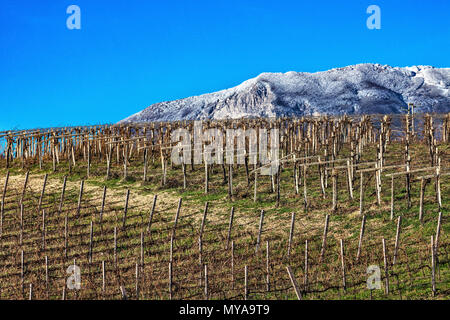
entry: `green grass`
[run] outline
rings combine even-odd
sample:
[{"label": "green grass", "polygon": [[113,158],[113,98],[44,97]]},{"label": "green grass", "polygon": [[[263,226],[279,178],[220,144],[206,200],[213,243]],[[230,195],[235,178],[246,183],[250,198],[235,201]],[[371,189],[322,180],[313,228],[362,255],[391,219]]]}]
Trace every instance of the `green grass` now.
[{"label": "green grass", "polygon": [[[437,297],[431,296],[429,238],[435,234],[438,214],[433,182],[425,189],[424,222],[418,221],[420,181],[412,181],[412,208],[407,207],[404,177],[395,178],[395,220],[390,220],[390,179],[382,176],[381,206],[377,206],[374,179],[370,174],[365,175],[364,208],[367,221],[360,264],[355,262],[361,219],[359,215],[359,175],[355,175],[354,188],[354,200],[350,199],[347,191],[345,171],[340,171],[338,178],[338,212],[331,212],[331,176],[324,200],[321,193],[317,167],[309,169],[307,179],[309,207],[305,212],[303,201],[303,184],[299,188],[299,194],[295,194],[292,165],[285,166],[282,171],[280,205],[276,207],[276,192],[270,193],[270,177],[258,176],[258,202],[253,202],[253,176],[248,187],[244,166],[234,168],[232,200],[228,199],[227,185],[223,183],[221,166],[213,167],[208,195],[204,191],[204,167],[196,166],[195,171],[187,170],[187,189],[183,189],[181,167],[168,168],[167,186],[161,186],[161,168],[159,162],[149,166],[149,181],[142,181],[143,170],[141,156],[130,160],[128,179],[123,180],[122,164],[113,163],[110,179],[105,179],[106,168],[103,161],[93,160],[90,179],[86,178],[86,163],[78,160],[70,175],[67,161],[62,161],[53,173],[51,161],[46,161],[42,170],[35,164],[28,164],[22,170],[20,162],[15,162],[10,170],[11,180],[18,180],[8,191],[5,206],[4,234],[0,242],[1,251],[0,276],[0,298],[21,298],[19,252],[24,249],[26,256],[25,284],[33,282],[37,297],[45,297],[43,259],[47,255],[50,261],[51,281],[50,298],[59,298],[65,278],[65,268],[75,260],[82,266],[83,290],[77,295],[70,293],[69,298],[91,299],[104,297],[101,291],[101,260],[107,262],[107,287],[106,298],[119,298],[118,285],[123,282],[133,297],[135,263],[140,259],[140,233],[145,231],[144,258],[145,263],[142,269],[141,298],[151,299],[168,298],[168,263],[173,222],[178,198],[184,199],[176,233],[174,255],[174,294],[176,298],[202,299],[203,287],[199,284],[202,267],[199,263],[198,237],[205,201],[210,204],[203,240],[203,262],[209,264],[212,298],[243,298],[243,267],[248,264],[250,271],[250,297],[256,299],[296,299],[284,266],[290,264],[299,283],[303,283],[304,271],[305,239],[309,244],[309,289],[305,299],[370,299],[370,291],[365,287],[366,267],[371,264],[377,264],[381,267],[384,285],[383,257],[381,247],[381,237],[387,241],[389,263],[392,263],[393,250],[398,215],[403,217],[398,260],[398,264],[389,266],[390,294],[386,295],[384,289],[372,291],[372,299],[448,299],[450,290],[448,250],[450,225],[446,217],[450,206],[450,177],[442,177],[441,186],[443,217],[440,242]],[[55,187],[46,193],[43,206],[48,211],[46,251],[41,249],[41,213],[35,212],[44,173],[49,173],[49,180]],[[25,224],[23,245],[19,245],[18,202],[24,175],[28,169],[34,179],[25,196]],[[231,252],[225,248],[231,206],[236,210],[231,237],[235,244],[234,290],[231,283]],[[401,163],[402,143],[390,143],[386,155],[386,164]],[[344,239],[348,289],[344,291],[342,287],[339,246],[340,238]],[[325,261],[319,262],[325,214],[331,214]],[[429,158],[424,145],[416,144],[411,146],[414,156],[412,166],[420,166]],[[270,246],[270,274],[272,291],[265,292],[265,249],[267,240]],[[287,258],[287,243],[292,212],[296,213],[295,229],[291,257]],[[94,256],[92,265],[87,262],[90,220],[94,220]],[[75,217],[80,179],[86,179],[86,191],[83,198],[80,218]],[[102,233],[99,223],[100,198],[104,185],[108,190]],[[146,230],[153,194],[159,194],[150,237]],[[67,258],[63,255],[64,217],[67,212],[69,219],[69,245]],[[260,252],[254,253],[261,209],[265,212]],[[68,182],[62,214],[57,213],[60,193],[59,187],[67,174]],[[126,188],[131,192],[126,228],[122,230],[123,208]],[[114,270],[113,249],[113,227],[118,229],[118,270]],[[449,167],[448,145],[440,145],[444,167]],[[374,146],[368,146],[363,155],[363,161],[372,161],[375,153]],[[348,148],[343,148],[338,157],[348,157]],[[0,175],[5,176],[6,170],[0,161]]]}]

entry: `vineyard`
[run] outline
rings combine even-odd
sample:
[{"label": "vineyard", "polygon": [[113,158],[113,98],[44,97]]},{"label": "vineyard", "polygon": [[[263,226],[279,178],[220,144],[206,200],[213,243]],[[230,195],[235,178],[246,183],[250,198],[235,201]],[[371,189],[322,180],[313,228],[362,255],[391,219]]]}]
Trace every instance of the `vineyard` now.
[{"label": "vineyard", "polygon": [[[175,164],[171,156],[176,144],[171,137],[178,127],[194,132],[194,121],[188,121],[21,130],[0,132],[0,182],[1,204],[0,227],[0,299],[448,299],[450,295],[450,225],[448,215],[450,204],[450,114],[388,115],[202,121],[203,129],[216,128],[225,133],[226,129],[279,129],[278,170],[271,175],[260,174],[264,164],[250,162],[249,139],[244,140],[243,163]],[[68,288],[69,266],[79,267],[81,284],[79,288]],[[367,277],[377,274],[378,269],[382,287],[368,290]],[[207,142],[191,149],[203,155]]]}]

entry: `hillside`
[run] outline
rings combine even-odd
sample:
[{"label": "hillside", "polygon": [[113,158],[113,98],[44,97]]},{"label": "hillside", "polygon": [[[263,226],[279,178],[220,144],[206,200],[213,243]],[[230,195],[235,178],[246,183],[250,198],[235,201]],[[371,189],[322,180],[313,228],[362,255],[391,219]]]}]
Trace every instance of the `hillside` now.
[{"label": "hillside", "polygon": [[401,113],[408,103],[415,103],[417,112],[450,112],[450,68],[436,68],[429,66],[417,66],[401,68],[371,64],[361,64],[315,73],[294,72],[280,73],[264,73],[237,86],[229,89],[173,101],[156,103],[120,122],[139,122],[206,119],[218,119],[252,117],[274,117],[325,114],[333,115],[346,114]]}]

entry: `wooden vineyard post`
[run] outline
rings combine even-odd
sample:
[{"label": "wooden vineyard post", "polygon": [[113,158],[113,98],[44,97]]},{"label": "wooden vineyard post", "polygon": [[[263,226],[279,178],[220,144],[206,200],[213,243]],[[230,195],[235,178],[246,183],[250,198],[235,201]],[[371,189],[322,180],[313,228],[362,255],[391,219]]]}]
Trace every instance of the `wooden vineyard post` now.
[{"label": "wooden vineyard post", "polygon": [[436,290],[435,271],[436,266],[435,251],[435,246],[434,237],[435,236],[431,235],[431,241],[430,245],[431,253],[431,278],[432,290],[433,296],[436,296]]},{"label": "wooden vineyard post", "polygon": [[6,154],[6,169],[9,169],[10,165],[10,158],[11,148],[11,144],[10,139],[7,139]]},{"label": "wooden vineyard post", "polygon": [[89,263],[92,263],[93,257],[93,235],[93,222],[91,219],[90,228],[90,234],[89,251]]},{"label": "wooden vineyard post", "polygon": [[[228,197],[230,201],[232,199],[233,189],[233,165],[231,164],[229,165],[228,174]],[[206,184],[206,181],[205,182]]]},{"label": "wooden vineyard post", "polygon": [[23,244],[23,240],[24,222],[24,206],[22,202],[20,205],[20,228],[21,228],[20,232],[20,236],[19,243],[21,247]]},{"label": "wooden vineyard post", "polygon": [[207,202],[205,202],[205,204],[203,216],[200,229],[199,237],[201,240],[203,235],[205,224],[206,224],[206,220],[208,211],[208,207],[209,203]]},{"label": "wooden vineyard post", "polygon": [[347,160],[347,177],[348,187],[350,199],[354,200],[353,199],[353,188],[352,175],[351,171],[350,160]]},{"label": "wooden vineyard post", "polygon": [[[106,154],[107,167],[106,174],[106,180],[109,180],[110,176],[111,169],[112,155],[112,145],[113,144],[109,143],[108,148],[108,152]],[[70,161],[69,162],[70,164]]]},{"label": "wooden vineyard post", "polygon": [[47,300],[49,297],[49,273],[48,260],[48,256],[45,256],[45,285]]},{"label": "wooden vineyard post", "polygon": [[77,209],[76,213],[76,217],[79,218],[80,214],[81,204],[83,194],[84,184],[84,180],[81,180],[80,189],[79,193]]},{"label": "wooden vineyard post", "polygon": [[323,234],[322,245],[319,262],[322,262],[325,254],[326,247],[327,241],[327,237],[329,221],[329,216],[327,213],[325,220],[324,230]]},{"label": "wooden vineyard post", "polygon": [[271,173],[270,177],[271,179],[271,183],[270,187],[271,185],[270,193],[274,193],[275,191],[275,172],[274,174],[271,168]]},{"label": "wooden vineyard post", "polygon": [[113,250],[114,254],[114,266],[117,271],[117,259],[118,261],[117,256],[117,227],[114,227],[114,252]]},{"label": "wooden vineyard post", "polygon": [[424,206],[423,208],[424,200],[425,184],[425,180],[422,176],[421,180],[420,191],[420,196],[419,213],[419,220],[422,224],[423,220],[423,216]]},{"label": "wooden vineyard post", "polygon": [[167,160],[163,154],[163,151],[161,151],[161,158],[162,172],[162,176],[161,185],[164,186],[166,185],[167,175]]},{"label": "wooden vineyard post", "polygon": [[[329,165],[325,164],[324,171],[324,186],[326,190],[328,187],[328,172],[327,168],[328,166]],[[324,153],[325,161],[328,161],[328,147],[324,149]]]},{"label": "wooden vineyard post", "polygon": [[144,232],[141,231],[140,236],[140,265],[142,269],[144,266],[144,247],[145,241],[144,236]]},{"label": "wooden vineyard post", "polygon": [[204,212],[202,220],[200,229],[198,243],[199,241],[199,260],[200,266],[203,262],[202,256],[203,250],[203,245],[202,240],[204,228],[206,221],[207,214],[208,210],[208,202],[206,202],[205,205]]},{"label": "wooden vineyard post", "polygon": [[440,232],[442,220],[442,212],[439,212],[438,221],[436,230],[435,247],[436,255],[437,255],[439,244]]},{"label": "wooden vineyard post", "polygon": [[438,158],[438,164],[436,170],[436,175],[435,173],[436,179],[436,196],[438,204],[438,210],[441,211],[442,205],[441,193],[440,182],[440,171],[441,163],[440,165],[441,160],[442,159]]},{"label": "wooden vineyard post", "polygon": [[[146,147],[144,150],[144,166],[143,181],[146,182],[147,180],[148,164],[148,150]],[[184,166],[183,167],[184,169]]]},{"label": "wooden vineyard post", "polygon": [[244,156],[244,162],[246,174],[247,182],[247,187],[251,186],[250,185],[250,181],[249,168],[249,156],[247,155],[245,149],[244,151],[245,155]]},{"label": "wooden vineyard post", "polygon": [[[202,267],[203,263],[202,250],[203,252],[202,243],[202,242],[200,238],[198,238],[199,254],[199,263],[200,267]],[[199,285],[202,286],[203,275],[202,274],[203,271],[202,268],[200,268],[200,278],[199,276],[200,281]]]},{"label": "wooden vineyard post", "polygon": [[304,211],[307,212],[308,206],[307,186],[307,182],[306,178],[307,174],[307,168],[306,163],[303,167],[303,182],[304,200]]},{"label": "wooden vineyard post", "polygon": [[261,237],[263,225],[264,217],[264,210],[261,210],[261,212],[259,226],[258,234],[257,239],[256,248],[255,252],[257,253],[259,249]]},{"label": "wooden vineyard post", "polygon": [[21,279],[21,287],[22,297],[24,294],[24,252],[25,251],[21,250],[21,271],[20,275]]},{"label": "wooden vineyard post", "polygon": [[390,215],[390,219],[393,220],[394,216],[394,175],[391,175],[391,198]]},{"label": "wooden vineyard post", "polygon": [[139,300],[140,296],[139,280],[140,278],[139,268],[139,264],[140,263],[136,262],[135,267],[135,287],[136,299]]},{"label": "wooden vineyard post", "polygon": [[102,232],[103,230],[103,217],[105,205],[106,199],[106,197],[107,189],[106,184],[103,189],[102,200],[101,208],[99,218],[100,225]]},{"label": "wooden vineyard post", "polygon": [[304,266],[304,289],[305,295],[308,289],[308,270],[309,266],[308,261],[308,240],[305,240],[305,249]]},{"label": "wooden vineyard post", "polygon": [[449,123],[450,118],[448,114],[447,115],[443,121],[444,121],[443,126],[442,142],[447,143],[449,134],[449,129],[450,121]]},{"label": "wooden vineyard post", "polygon": [[9,171],[8,169],[6,176],[3,190],[1,203],[0,214],[0,239],[1,239],[3,232],[3,223],[5,204],[5,199],[8,185],[9,177]]},{"label": "wooden vineyard post", "polygon": [[173,274],[172,273],[172,263],[170,260],[169,265],[169,300],[172,300],[173,296],[172,287]]},{"label": "wooden vineyard post", "polygon": [[90,141],[88,136],[87,141],[87,179],[91,178],[90,177],[90,173],[91,159],[91,154]]},{"label": "wooden vineyard post", "polygon": [[55,144],[55,140],[53,137],[52,141],[52,145],[51,148],[52,158],[53,172],[56,172],[56,151]]},{"label": "wooden vineyard post", "polygon": [[33,292],[32,287],[32,283],[30,283],[29,286],[29,299],[27,300],[32,300]]},{"label": "wooden vineyard post", "polygon": [[318,167],[320,179],[321,192],[324,200],[326,197],[326,192],[324,178],[324,169],[326,172],[326,168],[321,166],[321,159],[319,155],[318,159],[318,163],[319,163]]},{"label": "wooden vineyard post", "polygon": [[337,211],[337,176],[337,172],[334,168],[332,171],[332,187],[333,191],[332,200],[332,211],[335,212]]},{"label": "wooden vineyard post", "polygon": [[10,159],[11,147],[11,143],[10,139],[7,139],[6,154],[6,169],[9,169],[10,165]]},{"label": "wooden vineyard post", "polygon": [[364,195],[363,178],[363,173],[361,170],[360,175],[360,216],[363,216],[363,209]]},{"label": "wooden vineyard post", "polygon": [[105,296],[106,288],[106,273],[105,262],[106,261],[102,260],[102,292],[103,296]]},{"label": "wooden vineyard post", "polygon": [[60,202],[58,210],[58,213],[61,214],[65,196],[65,192],[67,180],[67,176],[64,176],[64,179],[61,192]]},{"label": "wooden vineyard post", "polygon": [[228,250],[231,237],[231,233],[232,229],[234,214],[234,207],[232,207],[231,210],[230,215],[229,226],[228,230],[227,241],[226,250]]},{"label": "wooden vineyard post", "polygon": [[45,250],[46,248],[46,214],[45,210],[42,210],[42,250]]},{"label": "wooden vineyard post", "polygon": [[296,280],[294,276],[290,266],[287,266],[286,269],[288,273],[290,279],[298,300],[302,300],[302,296]]},{"label": "wooden vineyard post", "polygon": [[244,270],[244,300],[248,300],[248,292],[248,267],[249,266],[245,265]]},{"label": "wooden vineyard post", "polygon": [[177,224],[178,222],[180,211],[182,202],[182,198],[180,198],[178,204],[177,212],[176,213],[172,230],[172,232],[170,244],[170,262],[173,262],[173,248],[175,236]]},{"label": "wooden vineyard post", "polygon": [[[70,154],[68,154],[67,160],[68,168],[68,172],[70,176],[72,173],[72,163],[70,158]],[[40,166],[40,170],[42,170],[42,166]]]},{"label": "wooden vineyard post", "polygon": [[128,143],[126,143],[123,152],[123,164],[124,168],[123,173],[123,180],[125,181],[127,179],[128,175]]},{"label": "wooden vineyard post", "polygon": [[206,263],[204,266],[204,282],[205,287],[204,288],[204,292],[205,300],[208,300],[209,296],[208,287],[208,266]]},{"label": "wooden vineyard post", "polygon": [[72,159],[73,167],[77,166],[76,165],[75,154],[74,146],[72,144],[71,151]]},{"label": "wooden vineyard post", "polygon": [[64,300],[62,301],[66,300],[66,285],[64,284],[62,292],[61,300]]},{"label": "wooden vineyard post", "polygon": [[186,189],[187,187],[187,183],[186,168],[186,164],[183,159],[182,165],[183,179],[183,189]]},{"label": "wooden vineyard post", "polygon": [[131,190],[127,189],[125,202],[124,211],[122,227],[124,230],[126,226],[127,213],[128,209],[128,205],[130,193],[130,191]]},{"label": "wooden vineyard post", "polygon": [[122,284],[120,287],[120,291],[122,299],[123,300],[127,300],[128,298],[128,296],[125,288]]},{"label": "wooden vineyard post", "polygon": [[411,159],[410,158],[408,145],[408,141],[407,139],[406,152],[406,173],[407,171],[406,178],[406,187],[407,199],[407,203],[408,209],[411,208],[411,174],[409,173],[410,169],[410,163]]},{"label": "wooden vineyard post", "polygon": [[26,191],[26,189],[29,177],[29,171],[27,171],[25,178],[25,179],[22,192],[20,203],[23,203]]},{"label": "wooden vineyard post", "polygon": [[379,167],[378,168],[378,163],[375,163],[375,169],[376,167],[375,174],[375,185],[376,193],[377,205],[379,206],[381,203],[381,175]]},{"label": "wooden vineyard post", "polygon": [[204,193],[207,194],[209,190],[209,171],[208,164],[205,158],[205,186]]},{"label": "wooden vineyard post", "polygon": [[361,256],[362,246],[363,237],[365,229],[366,217],[367,216],[363,215],[361,224],[359,240],[357,254],[356,258],[356,262],[359,262],[360,256]]},{"label": "wooden vineyard post", "polygon": [[255,161],[254,168],[254,202],[258,201],[257,200],[257,175],[258,177],[257,168],[256,170],[257,165]]},{"label": "wooden vineyard post", "polygon": [[155,193],[153,200],[152,207],[150,212],[148,224],[147,228],[147,232],[148,232],[150,236],[151,232],[151,227],[153,219],[155,208],[156,206],[157,196]]},{"label": "wooden vineyard post", "polygon": [[233,291],[235,287],[234,270],[234,249],[235,251],[234,241],[232,241],[231,244],[231,277],[232,289]]},{"label": "wooden vineyard post", "polygon": [[68,253],[67,255],[68,245],[68,215],[67,211],[65,215],[64,226],[64,255],[66,259],[68,255]]},{"label": "wooden vineyard post", "polygon": [[[74,259],[73,262],[73,266],[74,270],[73,268],[74,271],[76,267],[76,259]],[[76,290],[75,293],[76,298],[78,298],[78,294]]]},{"label": "wooden vineyard post", "polygon": [[288,250],[287,255],[289,259],[290,256],[292,245],[293,236],[294,232],[295,216],[295,212],[292,212],[291,223],[290,231],[289,235],[288,246]]},{"label": "wooden vineyard post", "polygon": [[400,237],[401,227],[401,223],[402,217],[400,216],[398,217],[397,228],[395,241],[394,254],[393,259],[393,263],[391,264],[395,265],[397,260],[398,249]]},{"label": "wooden vineyard post", "polygon": [[299,181],[297,165],[296,159],[296,155],[294,153],[293,158],[293,170],[294,182],[295,194],[298,195],[299,193]]},{"label": "wooden vineyard post", "polygon": [[345,265],[344,250],[344,246],[343,239],[340,239],[340,250],[341,262],[342,274],[343,288],[345,292],[346,290],[346,274]]},{"label": "wooden vineyard post", "polygon": [[266,243],[266,291],[269,292],[270,290],[270,257],[269,244],[269,240],[267,240]]},{"label": "wooden vineyard post", "polygon": [[116,148],[116,161],[119,166],[120,163],[120,158],[121,160],[120,151],[120,146],[121,146],[119,142],[119,139],[114,139],[116,143],[117,141]]},{"label": "wooden vineyard post", "polygon": [[280,203],[280,189],[281,171],[281,164],[278,162],[277,166],[278,168],[276,176],[277,178],[277,188],[276,203],[276,207],[279,207]]},{"label": "wooden vineyard post", "polygon": [[385,294],[388,295],[389,293],[389,277],[388,266],[387,255],[385,239],[383,238],[382,238],[383,256],[384,260],[385,278]]},{"label": "wooden vineyard post", "polygon": [[42,186],[41,196],[39,197],[38,210],[36,211],[41,212],[42,201],[44,197],[45,189],[45,187],[47,183],[48,174],[46,173],[44,177],[44,182]]}]

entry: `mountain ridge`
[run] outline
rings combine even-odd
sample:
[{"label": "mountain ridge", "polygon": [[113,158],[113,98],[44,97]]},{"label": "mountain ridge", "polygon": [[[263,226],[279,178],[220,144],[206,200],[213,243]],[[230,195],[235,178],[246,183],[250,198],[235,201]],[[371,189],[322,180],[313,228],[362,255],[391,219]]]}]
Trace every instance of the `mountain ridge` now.
[{"label": "mountain ridge", "polygon": [[438,68],[422,65],[407,67],[393,67],[386,65],[364,63],[312,73],[290,71],[285,73],[262,73],[256,77],[249,79],[234,87],[210,93],[175,100],[156,103],[119,122],[142,122],[184,120],[249,118],[256,117],[274,117],[316,115],[320,114],[337,115],[346,114],[401,113],[408,103],[415,103],[417,112],[450,112],[450,68]]}]

